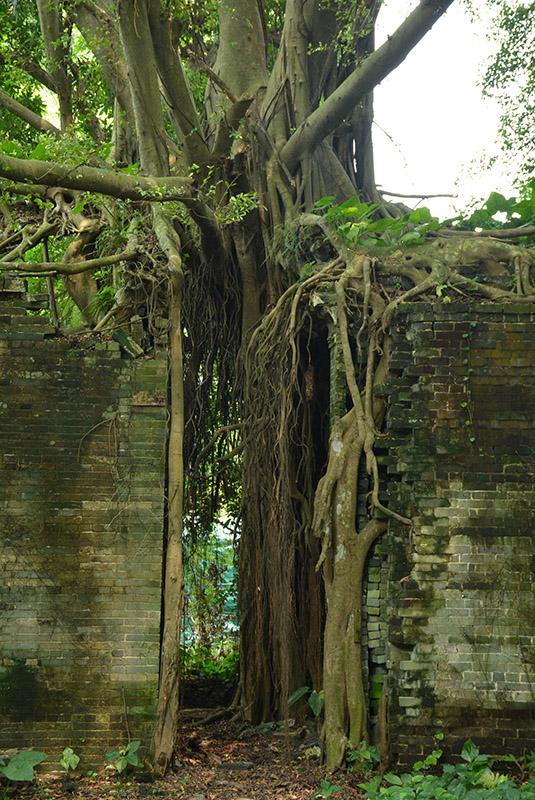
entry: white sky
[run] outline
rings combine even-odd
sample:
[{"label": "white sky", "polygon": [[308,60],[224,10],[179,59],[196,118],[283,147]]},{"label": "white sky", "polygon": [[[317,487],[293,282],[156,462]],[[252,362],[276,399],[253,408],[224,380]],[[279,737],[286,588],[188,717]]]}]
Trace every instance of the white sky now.
[{"label": "white sky", "polygon": [[[513,195],[510,180],[499,164],[491,171],[474,168],[485,151],[490,155],[498,150],[493,147],[499,120],[499,107],[492,99],[483,98],[478,82],[482,74],[484,62],[493,51],[493,44],[483,23],[473,23],[464,10],[461,1],[457,0],[401,64],[375,91],[375,113],[374,140],[377,183],[384,189],[404,193],[455,193],[459,198],[451,200],[422,200],[440,218],[450,215],[474,198],[485,197],[494,190]],[[378,17],[377,47],[392,33],[416,3],[409,0],[387,0]],[[384,129],[395,142],[390,141],[378,126]]]}]

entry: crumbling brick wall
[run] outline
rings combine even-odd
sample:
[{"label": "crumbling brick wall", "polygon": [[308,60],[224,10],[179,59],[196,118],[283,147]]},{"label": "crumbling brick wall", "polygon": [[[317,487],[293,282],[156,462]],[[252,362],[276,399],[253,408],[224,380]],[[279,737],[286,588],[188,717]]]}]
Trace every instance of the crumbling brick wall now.
[{"label": "crumbling brick wall", "polygon": [[388,439],[384,443],[390,504],[415,521],[412,532],[393,525],[387,541],[390,562],[387,653],[388,657],[389,727],[392,756],[402,763],[409,762],[432,746],[431,734],[444,730],[446,751],[458,752],[463,741],[470,736],[489,753],[519,752],[535,749],[535,535],[534,526],[535,484],[535,317],[531,305],[473,305],[407,304],[399,314],[393,328]]},{"label": "crumbling brick wall", "polygon": [[131,361],[116,343],[89,336],[77,338],[56,337],[44,317],[27,311],[28,299],[22,294],[3,292],[0,301],[0,748],[37,746],[54,758],[69,744],[84,757],[84,764],[101,763],[109,747],[137,737],[147,742],[155,707],[159,656],[166,414],[166,360],[164,352]]}]

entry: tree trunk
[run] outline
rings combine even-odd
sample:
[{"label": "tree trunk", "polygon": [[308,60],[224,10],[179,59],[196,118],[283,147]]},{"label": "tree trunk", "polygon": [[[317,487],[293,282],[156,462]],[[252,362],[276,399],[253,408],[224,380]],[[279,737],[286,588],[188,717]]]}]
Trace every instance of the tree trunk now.
[{"label": "tree trunk", "polygon": [[182,534],[184,481],[183,456],[184,414],[183,360],[181,311],[182,275],[180,259],[177,253],[170,255],[169,326],[169,397],[170,409],[167,454],[167,537],[165,551],[163,598],[163,619],[158,703],[151,750],[153,762],[157,774],[164,775],[173,757],[178,727],[180,663],[179,641],[183,598]]}]

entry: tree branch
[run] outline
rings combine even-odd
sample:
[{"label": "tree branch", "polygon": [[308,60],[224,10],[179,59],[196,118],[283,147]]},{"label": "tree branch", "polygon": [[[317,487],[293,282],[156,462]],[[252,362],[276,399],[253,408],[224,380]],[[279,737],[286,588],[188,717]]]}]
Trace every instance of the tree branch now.
[{"label": "tree branch", "polygon": [[20,159],[0,153],[0,177],[32,184],[95,192],[121,199],[144,201],[175,201],[188,199],[190,183],[188,179],[179,177],[167,177],[159,178],[127,175],[87,166],[64,166],[55,162]]},{"label": "tree branch", "polygon": [[172,46],[169,12],[163,10],[161,0],[150,0],[148,8],[149,24],[153,42],[157,69],[175,131],[187,150],[190,163],[201,164],[209,159],[210,153],[207,145],[202,136],[202,127],[182,65],[179,54]]},{"label": "tree branch", "polygon": [[456,236],[458,237],[481,238],[490,238],[501,239],[516,238],[524,236],[531,236],[535,235],[535,225],[524,225],[526,226],[514,228],[492,229],[478,231],[446,229],[441,229],[436,233],[450,237]]},{"label": "tree branch", "polygon": [[362,101],[365,96],[404,60],[409,53],[450,6],[453,0],[421,0],[420,4],[404,21],[393,35],[380,47],[360,64],[336,90],[304,121],[290,138],[282,150],[281,156],[291,173],[295,172],[299,162],[305,154],[313,152],[320,142],[335,130],[352,111],[356,104]]},{"label": "tree branch", "polygon": [[458,196],[454,194],[443,193],[429,194],[408,194],[396,193],[384,190],[378,187],[378,191],[380,195],[386,195],[390,197],[396,197],[408,199],[419,199],[442,198],[454,198]]},{"label": "tree branch", "polygon": [[129,124],[134,127],[134,114],[126,64],[119,38],[119,34],[116,21],[105,9],[88,2],[77,2],[69,5],[69,15],[82,34],[87,44],[94,54],[102,69],[105,78],[112,90],[119,104],[125,113]]},{"label": "tree branch", "polygon": [[217,73],[205,62],[198,58],[191,57],[190,62],[191,66],[206,75],[210,80],[214,84],[226,95],[233,104],[238,102],[238,98],[236,96]]},{"label": "tree branch", "polygon": [[39,131],[50,134],[58,138],[62,137],[62,132],[55,126],[47,120],[43,118],[22,104],[0,89],[0,105],[27,123],[32,127]]},{"label": "tree branch", "polygon": [[0,64],[4,64],[7,62],[14,64],[47,88],[52,92],[56,91],[54,83],[50,74],[38,64],[31,60],[24,57],[17,53],[9,52],[4,54],[0,54]]},{"label": "tree branch", "polygon": [[67,263],[63,262],[12,262],[0,261],[0,271],[12,271],[36,274],[45,273],[49,275],[59,274],[66,275],[74,275],[113,265],[123,261],[131,260],[135,258],[139,255],[136,251],[124,251],[124,252],[110,256],[78,262]]},{"label": "tree branch", "polygon": [[68,64],[70,56],[68,46],[65,42],[64,37],[65,31],[61,5],[58,0],[37,0],[37,7],[42,34],[45,47],[50,75],[53,80],[59,103],[61,123],[61,128],[65,129],[73,124],[72,101],[72,87],[68,72]]},{"label": "tree branch", "polygon": [[126,61],[131,91],[141,167],[145,174],[169,175],[169,162],[156,62],[156,57],[150,29],[148,11],[148,0],[138,0],[133,6],[130,0],[118,0],[119,30]]}]

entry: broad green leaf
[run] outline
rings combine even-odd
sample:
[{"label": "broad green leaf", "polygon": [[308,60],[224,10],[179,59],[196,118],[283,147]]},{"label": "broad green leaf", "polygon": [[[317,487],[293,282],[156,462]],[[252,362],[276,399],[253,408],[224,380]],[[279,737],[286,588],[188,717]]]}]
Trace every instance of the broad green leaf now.
[{"label": "broad green leaf", "polygon": [[114,762],[114,764],[118,773],[122,773],[127,767],[128,765],[128,761],[126,757],[122,756]]},{"label": "broad green leaf", "polygon": [[474,227],[478,227],[485,228],[493,227],[497,224],[492,218],[488,211],[484,209],[479,209],[472,214],[468,219],[468,223]]},{"label": "broad green leaf", "polygon": [[408,216],[410,221],[417,224],[424,223],[429,223],[433,221],[433,218],[429,209],[425,207],[421,207],[410,212]]},{"label": "broad green leaf", "polygon": [[461,758],[469,763],[475,760],[478,755],[479,757],[479,749],[470,738],[465,743],[461,752]]},{"label": "broad green leaf", "polygon": [[288,706],[292,706],[305,696],[310,692],[310,688],[307,686],[302,686],[293,692],[288,699]]},{"label": "broad green leaf", "polygon": [[359,783],[357,787],[362,789],[366,792],[368,797],[373,797],[377,791],[381,783],[382,779],[381,775],[376,775],[371,781],[363,783]]},{"label": "broad green leaf", "polygon": [[60,760],[60,764],[64,769],[69,770],[75,770],[80,762],[80,757],[74,752],[72,748],[66,747],[63,751],[62,756]]},{"label": "broad green leaf", "polygon": [[385,218],[383,219],[377,220],[370,223],[367,228],[368,232],[381,233],[392,227],[393,220]]},{"label": "broad green leaf", "polygon": [[21,146],[17,142],[6,140],[0,144],[0,151],[8,155],[14,156],[20,158],[24,158],[25,154]]},{"label": "broad green leaf", "polygon": [[506,212],[510,210],[513,203],[512,201],[507,199],[501,194],[497,192],[492,192],[487,200],[485,204],[487,210],[491,217],[498,212]]},{"label": "broad green leaf", "polygon": [[49,151],[48,144],[46,140],[40,140],[30,153],[30,158],[38,160],[47,160],[49,156]]},{"label": "broad green leaf", "polygon": [[328,196],[321,198],[314,204],[314,208],[319,209],[325,208],[331,205],[335,199],[336,199],[334,195],[332,196]]},{"label": "broad green leaf", "polygon": [[39,751],[21,751],[11,758],[7,766],[1,768],[2,772],[8,780],[17,782],[24,781],[32,781],[34,777],[34,767],[48,758],[47,754]]},{"label": "broad green leaf", "polygon": [[324,695],[323,690],[317,692],[314,690],[309,696],[308,703],[316,718],[320,716],[324,706]]},{"label": "broad green leaf", "polygon": [[417,231],[410,231],[400,236],[400,242],[403,244],[412,244],[416,243],[421,242],[423,237],[421,233]]},{"label": "broad green leaf", "polygon": [[403,786],[403,782],[401,778],[397,775],[392,773],[386,773],[384,776],[384,780],[391,785],[402,786]]}]

